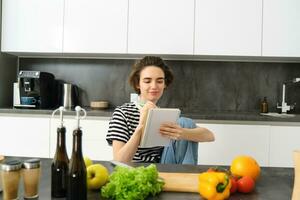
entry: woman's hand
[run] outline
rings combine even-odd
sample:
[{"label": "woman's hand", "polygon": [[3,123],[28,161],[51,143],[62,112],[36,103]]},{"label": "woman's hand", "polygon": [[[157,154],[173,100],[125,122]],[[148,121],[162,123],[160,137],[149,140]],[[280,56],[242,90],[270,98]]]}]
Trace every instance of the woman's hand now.
[{"label": "woman's hand", "polygon": [[185,140],[197,142],[207,142],[214,141],[214,134],[209,130],[203,127],[187,128],[183,128],[179,125],[175,123],[172,123],[168,122],[170,123],[165,123],[161,124],[160,129],[160,134],[161,132],[162,136],[167,137],[174,140]]},{"label": "woman's hand", "polygon": [[144,106],[141,108],[140,113],[139,125],[145,126],[146,121],[149,110],[158,107],[155,104],[149,101],[147,102],[146,102]]},{"label": "woman's hand", "polygon": [[180,140],[184,138],[185,129],[178,125],[179,124],[173,123],[168,122],[166,123],[161,124],[160,129],[160,133],[165,137],[167,137],[174,140]]}]

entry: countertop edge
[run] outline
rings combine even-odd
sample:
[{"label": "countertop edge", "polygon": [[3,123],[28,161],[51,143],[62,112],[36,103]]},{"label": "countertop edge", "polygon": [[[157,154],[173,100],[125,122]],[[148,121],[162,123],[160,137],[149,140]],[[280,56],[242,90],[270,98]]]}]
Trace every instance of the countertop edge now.
[{"label": "countertop edge", "polygon": [[[292,118],[280,118],[274,117],[262,116],[258,113],[226,112],[222,112],[218,113],[203,113],[199,114],[195,113],[183,113],[182,116],[190,118],[194,120],[198,124],[204,124],[202,123],[211,124],[226,124],[249,125],[263,125],[286,126],[300,126],[300,114]],[[0,108],[0,116],[15,117],[24,117],[47,118],[51,118],[52,110],[40,110],[26,109],[4,108]],[[103,110],[87,110],[87,115],[86,119],[91,120],[108,120],[112,117],[113,109]],[[75,111],[69,110],[65,114],[65,119],[72,119],[75,115]],[[55,115],[55,118],[58,118],[58,115]]]}]

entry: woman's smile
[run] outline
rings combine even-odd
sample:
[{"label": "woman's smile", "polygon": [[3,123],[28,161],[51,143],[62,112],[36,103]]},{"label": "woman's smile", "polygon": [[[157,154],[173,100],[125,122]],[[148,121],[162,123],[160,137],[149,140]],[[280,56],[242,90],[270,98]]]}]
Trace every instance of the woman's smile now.
[{"label": "woman's smile", "polygon": [[165,75],[163,71],[163,70],[158,67],[154,66],[146,66],[140,73],[140,80],[138,88],[140,89],[140,98],[143,100],[150,101],[156,104],[157,101],[159,100],[163,93],[165,86]]}]

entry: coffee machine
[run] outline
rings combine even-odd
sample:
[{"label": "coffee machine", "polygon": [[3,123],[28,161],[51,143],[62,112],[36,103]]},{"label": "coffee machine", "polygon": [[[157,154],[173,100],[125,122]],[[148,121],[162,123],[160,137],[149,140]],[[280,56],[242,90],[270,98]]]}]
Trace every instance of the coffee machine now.
[{"label": "coffee machine", "polygon": [[14,104],[14,107],[26,108],[49,109],[54,108],[57,104],[57,86],[54,75],[50,73],[37,71],[20,71],[18,77],[18,88],[19,94],[17,95],[19,99],[18,104]]}]

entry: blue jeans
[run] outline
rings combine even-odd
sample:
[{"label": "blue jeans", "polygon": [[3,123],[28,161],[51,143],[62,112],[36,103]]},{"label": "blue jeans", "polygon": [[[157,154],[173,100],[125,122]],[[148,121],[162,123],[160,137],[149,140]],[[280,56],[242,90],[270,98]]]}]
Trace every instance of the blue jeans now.
[{"label": "blue jeans", "polygon": [[[162,155],[160,163],[165,164],[188,164],[197,165],[198,159],[198,142],[189,141],[185,140],[171,140],[170,144],[167,146],[165,146]],[[196,124],[192,120],[188,118],[180,117],[178,121],[178,124],[183,128],[196,128]]]}]

